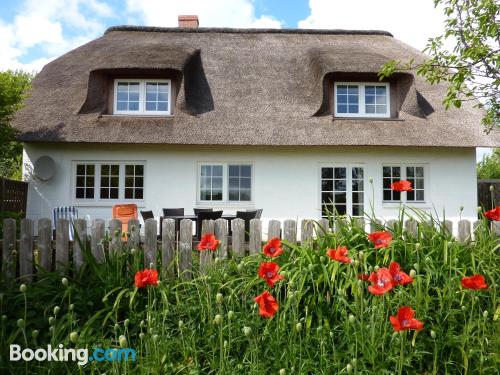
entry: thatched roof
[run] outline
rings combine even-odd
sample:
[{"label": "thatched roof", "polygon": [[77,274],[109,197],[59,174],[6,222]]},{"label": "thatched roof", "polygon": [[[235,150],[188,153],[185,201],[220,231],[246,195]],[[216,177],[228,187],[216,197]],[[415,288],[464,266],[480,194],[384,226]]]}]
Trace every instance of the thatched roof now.
[{"label": "thatched roof", "polygon": [[[375,74],[386,61],[393,59],[408,60],[426,58],[422,54],[383,31],[299,30],[180,29],[121,26],[110,28],[103,36],[68,53],[46,65],[34,80],[31,96],[14,121],[15,127],[21,131],[20,140],[31,142],[63,142],[234,145],[345,145],[452,146],[457,147],[500,146],[499,132],[485,135],[480,122],[482,114],[469,101],[460,109],[445,110],[441,104],[447,89],[442,85],[431,86],[411,73],[402,74],[400,81],[405,93],[399,100],[399,120],[333,119],[330,113],[324,114],[325,80],[330,74]],[[173,116],[167,118],[106,116],[106,76],[134,72],[168,74],[179,88]]]}]

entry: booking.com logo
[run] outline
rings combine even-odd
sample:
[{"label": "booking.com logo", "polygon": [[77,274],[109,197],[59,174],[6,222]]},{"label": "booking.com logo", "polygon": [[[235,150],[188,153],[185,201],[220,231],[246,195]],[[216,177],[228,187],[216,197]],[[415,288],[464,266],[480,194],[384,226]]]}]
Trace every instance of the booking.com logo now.
[{"label": "booking.com logo", "polygon": [[81,366],[93,361],[100,362],[105,362],[136,361],[136,353],[135,349],[127,348],[95,348],[90,356],[89,349],[84,349],[64,348],[61,343],[55,348],[48,344],[47,348],[29,349],[31,348],[21,349],[21,345],[12,344],[10,347],[9,357],[10,361],[18,361],[22,360],[27,361],[55,361],[64,362],[75,361]]}]

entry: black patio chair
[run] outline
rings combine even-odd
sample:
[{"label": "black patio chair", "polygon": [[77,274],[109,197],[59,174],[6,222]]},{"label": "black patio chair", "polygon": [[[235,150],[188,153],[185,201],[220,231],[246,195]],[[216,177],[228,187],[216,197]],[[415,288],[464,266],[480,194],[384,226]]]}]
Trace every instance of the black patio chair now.
[{"label": "black patio chair", "polygon": [[[162,225],[163,219],[172,217],[173,216],[183,216],[184,214],[184,208],[163,208],[163,215],[160,220],[160,226],[159,230],[160,234],[160,239],[162,235]],[[175,230],[177,233],[180,229],[180,220],[182,219],[175,219]]]},{"label": "black patio chair", "polygon": [[194,215],[198,215],[201,212],[213,212],[213,208],[193,208],[194,214]]},{"label": "black patio chair", "polygon": [[259,219],[261,215],[262,211],[262,209],[258,209],[260,210],[244,211],[236,211],[236,218],[239,218],[244,220],[245,230],[245,241],[249,241],[250,221],[250,220],[255,219]]},{"label": "black patio chair", "polygon": [[153,211],[143,211],[141,210],[140,212],[143,219],[145,222],[148,219],[154,219],[154,216]]},{"label": "black patio chair", "polygon": [[222,217],[223,211],[202,211],[197,214],[196,226],[197,240],[201,240],[202,230],[202,224],[203,220],[214,220],[218,219]]}]

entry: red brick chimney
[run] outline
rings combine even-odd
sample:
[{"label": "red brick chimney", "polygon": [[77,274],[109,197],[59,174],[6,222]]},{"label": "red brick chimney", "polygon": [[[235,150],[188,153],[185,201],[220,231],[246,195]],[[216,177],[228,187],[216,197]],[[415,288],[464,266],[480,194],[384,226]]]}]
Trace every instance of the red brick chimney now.
[{"label": "red brick chimney", "polygon": [[179,15],[178,18],[178,27],[181,28],[198,28],[199,24],[199,20],[197,15]]}]

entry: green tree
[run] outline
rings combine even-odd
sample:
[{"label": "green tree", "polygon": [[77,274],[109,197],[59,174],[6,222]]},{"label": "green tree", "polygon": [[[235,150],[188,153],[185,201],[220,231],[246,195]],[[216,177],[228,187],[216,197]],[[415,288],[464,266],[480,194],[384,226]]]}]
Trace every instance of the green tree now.
[{"label": "green tree", "polygon": [[478,163],[477,168],[477,174],[479,179],[500,179],[500,147],[493,150],[492,154],[488,155],[484,155],[482,160]]},{"label": "green tree", "polygon": [[32,75],[22,71],[10,71],[0,72],[0,176],[10,178],[21,179],[22,149],[22,143],[15,141],[16,131],[11,127],[10,123],[15,112],[21,107],[28,90],[31,86]]},{"label": "green tree", "polygon": [[[379,73],[380,78],[388,77],[397,70],[416,70],[417,74],[422,76],[431,84],[442,82],[448,82],[447,94],[443,102],[447,109],[451,106],[460,107],[464,101],[476,100],[475,106],[485,110],[482,122],[487,132],[499,126],[500,110],[500,4],[497,0],[434,0],[435,6],[443,6],[446,19],[444,34],[428,40],[427,45],[423,52],[429,54],[430,58],[424,62],[403,62],[394,60],[387,63]],[[444,46],[450,42],[456,46],[451,52]]]}]

